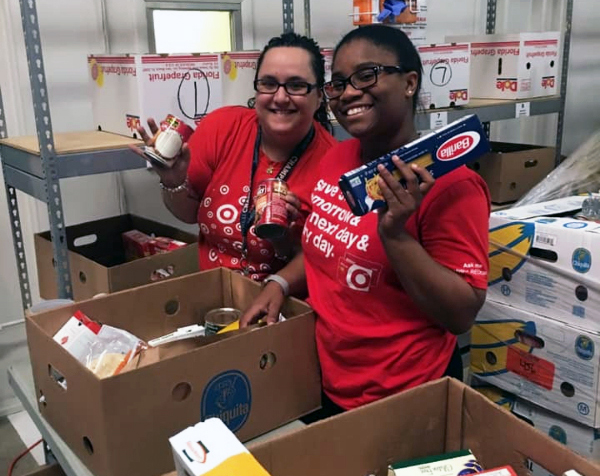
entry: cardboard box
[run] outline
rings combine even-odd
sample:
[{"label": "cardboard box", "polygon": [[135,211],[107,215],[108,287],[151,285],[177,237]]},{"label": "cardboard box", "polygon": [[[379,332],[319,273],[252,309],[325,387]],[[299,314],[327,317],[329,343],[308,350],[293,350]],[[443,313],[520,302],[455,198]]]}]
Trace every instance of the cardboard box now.
[{"label": "cardboard box", "polygon": [[471,373],[479,379],[505,390],[546,409],[594,428],[600,428],[600,333],[591,332],[528,312],[493,302],[487,301],[478,315],[471,333]]},{"label": "cardboard box", "polygon": [[490,142],[492,151],[469,166],[483,177],[489,188],[493,203],[505,203],[515,201],[525,195],[530,189],[541,181],[553,170],[555,163],[555,149],[551,147],[497,142]]},{"label": "cardboard box", "polygon": [[223,105],[223,99],[220,56],[216,54],[136,55],[88,55],[94,124],[101,130],[136,137],[136,125],[141,122],[145,127],[147,118],[152,117],[159,123],[169,114],[173,114],[191,126],[206,113]]},{"label": "cardboard box", "polygon": [[[198,253],[197,236],[160,223],[133,215],[123,215],[66,227],[66,234],[74,300],[81,300],[90,298],[100,293],[110,293],[150,283],[156,280],[158,276],[164,278],[163,270],[173,277],[186,275],[198,271]],[[121,234],[132,229],[136,229],[148,234],[173,238],[190,244],[182,248],[165,253],[127,262],[125,250]],[[58,297],[55,268],[53,262],[53,254],[49,231],[34,235],[40,294],[43,299],[52,299]]]},{"label": "cardboard box", "polygon": [[[578,423],[525,400],[521,399],[510,393],[488,384],[473,377],[471,383],[473,388],[494,402],[505,407],[514,414],[545,434],[558,441],[577,453],[589,459],[596,461],[600,461],[600,435],[599,430]],[[538,466],[532,463],[530,468],[535,476],[549,476],[549,473]]]},{"label": "cardboard box", "polygon": [[561,475],[564,471],[572,468],[587,476],[600,476],[600,468],[525,423],[458,381],[447,378],[432,382],[360,408],[328,419],[272,441],[250,447],[251,452],[272,476],[317,476],[340,475],[348,476],[385,475],[388,463],[466,449],[470,449],[484,468],[494,468],[510,464],[520,476],[528,476],[525,460],[529,458],[540,463],[555,475]]},{"label": "cardboard box", "polygon": [[260,51],[245,51],[241,52],[229,52],[221,54],[222,87],[223,95],[222,105],[238,105],[247,106],[250,99],[254,98],[255,92],[253,87],[256,71]]},{"label": "cardboard box", "polygon": [[494,212],[490,216],[489,276],[488,299],[540,314],[593,331],[600,331],[600,264],[596,262],[595,254],[600,248],[600,224],[571,218],[581,207],[585,196],[576,196]]},{"label": "cardboard box", "polygon": [[[150,476],[172,471],[174,464],[168,439],[182,429],[210,417],[220,417],[242,442],[291,421],[320,407],[320,376],[314,336],[314,315],[312,309],[302,301],[287,299],[282,309],[287,321],[269,326],[241,330],[209,338],[185,340],[146,351],[139,363],[141,367],[100,380],[62,348],[52,337],[77,309],[109,325],[125,329],[142,339],[148,340],[192,323],[202,323],[206,311],[223,306],[245,309],[261,291],[261,285],[227,269],[215,269],[110,295],[27,317],[26,326],[36,394],[41,400],[39,408],[42,415],[89,469],[98,476]],[[58,374],[66,379],[66,390],[52,377]]]},{"label": "cardboard box", "polygon": [[477,79],[471,82],[471,97],[478,98],[507,99],[522,99],[558,95],[558,78],[560,74],[560,32],[543,32],[537,33],[503,34],[471,36],[446,36],[446,42],[471,42],[471,77]]},{"label": "cardboard box", "polygon": [[470,68],[470,43],[460,43],[458,44],[447,44],[420,46],[418,48],[423,67],[422,85],[419,97],[419,102],[425,109],[442,108],[467,104],[469,100]]}]

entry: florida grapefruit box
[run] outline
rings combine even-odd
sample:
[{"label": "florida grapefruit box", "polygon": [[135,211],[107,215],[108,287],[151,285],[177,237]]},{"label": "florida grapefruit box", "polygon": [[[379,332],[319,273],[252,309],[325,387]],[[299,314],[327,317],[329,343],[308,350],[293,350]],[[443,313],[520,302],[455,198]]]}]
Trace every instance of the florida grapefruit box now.
[{"label": "florida grapefruit box", "polygon": [[475,115],[468,115],[383,156],[342,175],[339,181],[340,188],[353,213],[357,215],[362,215],[386,205],[378,184],[379,174],[377,170],[377,165],[382,164],[391,172],[393,176],[400,180],[400,173],[392,161],[392,156],[396,155],[406,163],[414,163],[425,168],[436,178],[478,158],[490,151],[490,146],[479,118]]}]

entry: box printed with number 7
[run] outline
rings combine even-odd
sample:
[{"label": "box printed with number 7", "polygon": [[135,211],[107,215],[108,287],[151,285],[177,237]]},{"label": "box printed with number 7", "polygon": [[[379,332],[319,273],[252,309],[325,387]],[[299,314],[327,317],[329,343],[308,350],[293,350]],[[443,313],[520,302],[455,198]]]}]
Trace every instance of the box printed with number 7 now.
[{"label": "box printed with number 7", "polygon": [[463,105],[469,103],[470,71],[470,45],[466,43],[458,43],[454,44],[446,44],[419,46],[418,49],[423,67],[423,76],[421,92],[419,98],[419,104],[426,109],[435,108],[444,108],[459,105]]},{"label": "box printed with number 7", "polygon": [[471,332],[471,371],[477,378],[500,388],[551,411],[594,428],[600,427],[599,383],[600,377],[600,334],[573,326],[523,310],[488,300],[480,312]]}]

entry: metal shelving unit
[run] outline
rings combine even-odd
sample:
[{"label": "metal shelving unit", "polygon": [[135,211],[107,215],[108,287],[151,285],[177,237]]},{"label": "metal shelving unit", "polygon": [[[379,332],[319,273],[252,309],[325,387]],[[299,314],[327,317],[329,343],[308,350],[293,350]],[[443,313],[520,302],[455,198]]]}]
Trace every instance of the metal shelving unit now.
[{"label": "metal shelving unit", "polygon": [[[24,309],[31,307],[31,296],[16,191],[20,190],[41,200],[48,205],[49,220],[60,298],[72,297],[71,280],[65,235],[65,226],[60,181],[63,178],[118,171],[145,167],[144,161],[126,150],[126,145],[133,140],[102,132],[62,134],[53,134],[35,0],[20,0],[35,118],[37,137],[8,139],[0,94],[0,154],[3,170],[23,305]],[[530,102],[530,116],[558,113],[558,121],[556,147],[558,165],[562,140],[573,5],[573,0],[567,0],[564,30],[560,96],[518,101],[474,100],[466,107],[423,111],[416,116],[418,129],[429,129],[432,115],[446,111],[449,122],[468,114],[476,113],[484,123],[516,118],[516,103]],[[294,9],[293,0],[282,0],[283,31],[294,31]],[[486,33],[494,33],[496,18],[496,0],[487,0]],[[304,0],[304,28],[306,34],[310,34],[310,0]],[[338,139],[348,135],[338,132]]]},{"label": "metal shelving unit", "polygon": [[[35,0],[20,0],[21,16],[27,56],[37,135],[33,137],[0,140],[0,150],[19,277],[23,308],[27,309],[32,303],[16,190],[23,191],[47,204],[53,250],[53,258],[56,265],[59,296],[63,298],[72,298],[71,282],[60,179],[144,167],[144,161],[126,150],[127,144],[136,142],[119,136],[98,132],[79,134],[53,134],[38,19]],[[0,113],[3,131],[6,137],[6,122]],[[4,110],[0,101],[0,111]]]}]

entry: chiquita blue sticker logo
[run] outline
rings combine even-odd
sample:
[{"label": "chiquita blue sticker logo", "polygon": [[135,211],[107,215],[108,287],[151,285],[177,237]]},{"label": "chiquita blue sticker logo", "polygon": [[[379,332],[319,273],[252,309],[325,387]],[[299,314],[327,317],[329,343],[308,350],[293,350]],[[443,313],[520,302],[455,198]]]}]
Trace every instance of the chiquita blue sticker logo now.
[{"label": "chiquita blue sticker logo", "polygon": [[593,358],[595,350],[594,346],[594,342],[586,336],[581,335],[577,337],[575,344],[575,352],[581,359],[586,360],[590,360]]},{"label": "chiquita blue sticker logo", "polygon": [[574,229],[581,229],[587,227],[587,223],[585,223],[581,221],[577,222],[570,222],[563,225],[565,228]]},{"label": "chiquita blue sticker logo", "polygon": [[591,254],[587,249],[583,248],[578,248],[573,252],[572,259],[572,266],[574,270],[580,273],[587,273],[591,268],[592,262],[592,258]]},{"label": "chiquita blue sticker logo", "polygon": [[567,444],[567,434],[565,430],[559,426],[555,425],[552,425],[549,430],[549,436],[555,440],[565,445]]},{"label": "chiquita blue sticker logo", "polygon": [[215,417],[221,419],[232,432],[238,431],[246,422],[250,414],[252,401],[251,394],[251,388],[249,380],[242,372],[235,370],[230,370],[217,375],[211,379],[204,389],[201,402],[201,421]]}]

